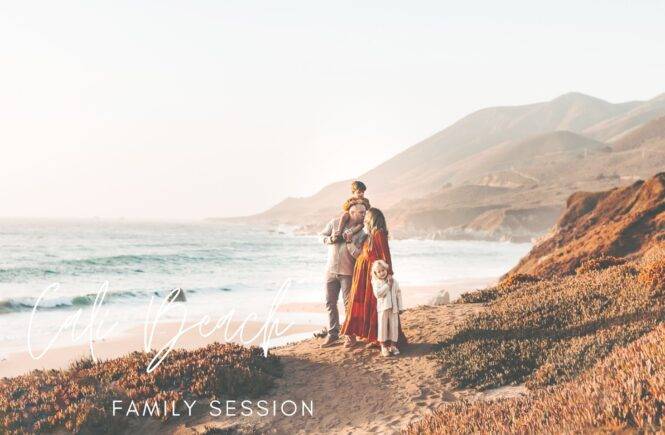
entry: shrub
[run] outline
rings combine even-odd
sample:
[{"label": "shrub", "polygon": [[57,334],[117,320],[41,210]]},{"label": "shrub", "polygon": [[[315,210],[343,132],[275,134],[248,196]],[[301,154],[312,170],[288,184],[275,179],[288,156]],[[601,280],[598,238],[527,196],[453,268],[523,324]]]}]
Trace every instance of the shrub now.
[{"label": "shrub", "polygon": [[536,283],[540,281],[540,279],[532,275],[524,274],[517,274],[506,277],[498,285],[460,295],[459,303],[483,303],[490,302],[506,295],[526,284]]},{"label": "shrub", "polygon": [[579,275],[587,273],[592,271],[596,271],[623,264],[627,261],[623,258],[611,256],[599,256],[601,257],[592,258],[585,260],[576,270],[576,274]]},{"label": "shrub", "polygon": [[458,298],[457,303],[484,303],[489,302],[496,299],[500,296],[500,290],[498,286],[494,286],[461,294],[459,300]]},{"label": "shrub", "polygon": [[665,291],[665,259],[658,259],[653,261],[648,262],[641,267],[638,277],[638,281],[647,288],[654,290]]},{"label": "shrub", "polygon": [[418,422],[407,427],[404,432],[408,434],[509,433],[525,434],[534,433],[569,433],[633,431],[646,432],[663,431],[665,420],[665,345],[665,325],[660,325],[655,330],[626,347],[616,349],[603,361],[584,373],[575,381],[558,386],[539,389],[526,397],[493,401],[455,402],[441,406],[437,411]]},{"label": "shrub", "polygon": [[518,286],[521,284],[537,282],[541,280],[537,277],[529,274],[518,273],[509,276],[505,278],[499,283],[499,287],[504,288],[510,288]]},{"label": "shrub", "polygon": [[[95,364],[89,359],[83,359],[73,363],[67,370],[36,370],[26,375],[3,379],[0,383],[0,433],[25,433],[51,431],[62,428],[72,432],[101,433],[115,433],[127,425],[128,420],[111,414],[111,404],[113,400],[135,401],[140,410],[146,401],[176,400],[215,397],[239,398],[254,397],[264,392],[273,385],[274,377],[281,375],[281,366],[275,356],[264,357],[261,348],[248,348],[233,344],[214,343],[196,350],[173,350],[157,369],[150,373],[145,370],[155,353],[134,352],[124,356]],[[168,414],[159,417],[168,420]]]},{"label": "shrub", "polygon": [[513,286],[508,293],[497,293],[497,297],[484,312],[468,319],[449,337],[441,342],[436,355],[442,366],[461,387],[491,388],[507,384],[526,382],[529,388],[559,383],[570,380],[608,354],[616,347],[626,345],[651,330],[665,319],[665,298],[661,292],[648,291],[633,275],[633,265],[627,264],[576,276]]}]

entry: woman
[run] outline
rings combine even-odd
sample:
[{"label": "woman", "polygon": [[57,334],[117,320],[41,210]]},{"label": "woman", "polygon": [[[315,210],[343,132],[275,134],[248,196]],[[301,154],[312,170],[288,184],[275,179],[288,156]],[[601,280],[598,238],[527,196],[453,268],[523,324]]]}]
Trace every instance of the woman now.
[{"label": "woman", "polygon": [[[377,302],[373,292],[371,280],[371,269],[373,261],[381,259],[387,262],[389,266],[389,274],[392,278],[393,273],[390,252],[388,242],[388,232],[384,215],[378,208],[370,208],[366,214],[364,222],[366,231],[368,235],[363,245],[361,254],[356,259],[349,298],[349,304],[346,308],[347,315],[340,333],[349,336],[348,346],[353,346],[356,342],[355,338],[358,337],[366,340],[369,346],[378,345],[377,338],[378,321]],[[399,324],[399,344],[407,343],[400,324]]]}]

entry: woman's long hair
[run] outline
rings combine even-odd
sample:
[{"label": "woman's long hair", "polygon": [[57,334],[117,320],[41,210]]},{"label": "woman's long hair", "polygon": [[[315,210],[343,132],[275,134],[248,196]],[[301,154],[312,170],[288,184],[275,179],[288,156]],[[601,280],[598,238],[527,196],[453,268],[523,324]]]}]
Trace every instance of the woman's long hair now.
[{"label": "woman's long hair", "polygon": [[373,234],[376,230],[383,231],[387,237],[388,235],[388,231],[385,217],[383,213],[377,208],[371,207],[367,212],[368,218],[367,229],[369,233],[369,237],[368,241],[370,249],[372,246]]}]

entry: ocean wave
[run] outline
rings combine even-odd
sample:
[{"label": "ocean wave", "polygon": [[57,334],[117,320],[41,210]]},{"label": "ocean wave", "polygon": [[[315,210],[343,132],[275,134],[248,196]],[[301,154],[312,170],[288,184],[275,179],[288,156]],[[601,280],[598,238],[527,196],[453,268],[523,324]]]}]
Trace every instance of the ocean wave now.
[{"label": "ocean wave", "polygon": [[220,257],[183,254],[167,254],[163,255],[155,254],[125,254],[123,255],[96,257],[82,259],[68,260],[61,261],[60,264],[72,266],[127,266],[149,264],[167,264],[180,263],[184,262],[189,263],[204,262],[212,260],[218,261]]},{"label": "ocean wave", "polygon": [[14,280],[26,277],[38,278],[41,277],[45,278],[59,273],[52,268],[24,267],[18,267],[16,268],[0,268],[0,282],[10,282]]},{"label": "ocean wave", "polygon": [[222,263],[229,260],[229,256],[219,252],[210,252],[198,253],[171,254],[128,254],[109,256],[104,256],[76,259],[68,259],[39,266],[7,268],[0,268],[0,282],[19,282],[37,278],[47,278],[57,275],[67,275],[90,274],[103,272],[120,273],[144,273],[157,267],[162,272],[169,271],[168,266],[187,266],[192,264],[215,263]]},{"label": "ocean wave", "polygon": [[[90,293],[81,295],[44,298],[39,302],[39,308],[47,310],[66,309],[78,308],[93,305],[97,297],[97,293]],[[155,296],[159,299],[167,297],[173,289],[166,290],[140,290],[107,292],[104,299],[104,304],[119,303],[123,303],[132,300],[138,300],[142,299],[146,302],[151,296]],[[16,297],[3,300],[0,300],[0,314],[5,314],[24,311],[29,311],[33,309],[38,300],[38,297]],[[228,292],[233,290],[229,287],[205,287],[201,288],[184,289],[185,295],[194,294]]]}]

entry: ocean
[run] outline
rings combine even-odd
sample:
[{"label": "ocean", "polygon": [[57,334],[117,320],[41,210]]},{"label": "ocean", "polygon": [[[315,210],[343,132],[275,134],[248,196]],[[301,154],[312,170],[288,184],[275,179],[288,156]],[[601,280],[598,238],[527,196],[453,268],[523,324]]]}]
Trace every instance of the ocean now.
[{"label": "ocean", "polygon": [[[323,284],[326,250],[316,236],[295,236],[289,228],[270,230],[241,225],[205,221],[187,222],[147,222],[88,220],[0,220],[0,334],[0,353],[26,350],[29,323],[33,348],[48,343],[65,319],[80,309],[82,320],[91,313],[95,298],[102,284],[109,282],[103,305],[108,323],[118,321],[124,330],[143,323],[152,298],[157,305],[175,287],[184,289],[187,299],[185,305],[188,318],[196,321],[206,314],[215,319],[233,310],[236,318],[241,321],[249,314],[265,315],[277,290],[285,283],[289,283],[285,302],[324,302]],[[390,240],[396,278],[404,285],[443,284],[470,278],[497,277],[514,265],[532,246],[526,243],[467,241]],[[322,313],[288,313],[288,322],[324,322],[326,316]],[[181,320],[182,310],[177,310],[162,317],[164,321]],[[66,344],[71,338],[62,333],[56,344]],[[31,322],[34,304],[44,294]],[[57,290],[44,291],[57,283]]]}]

